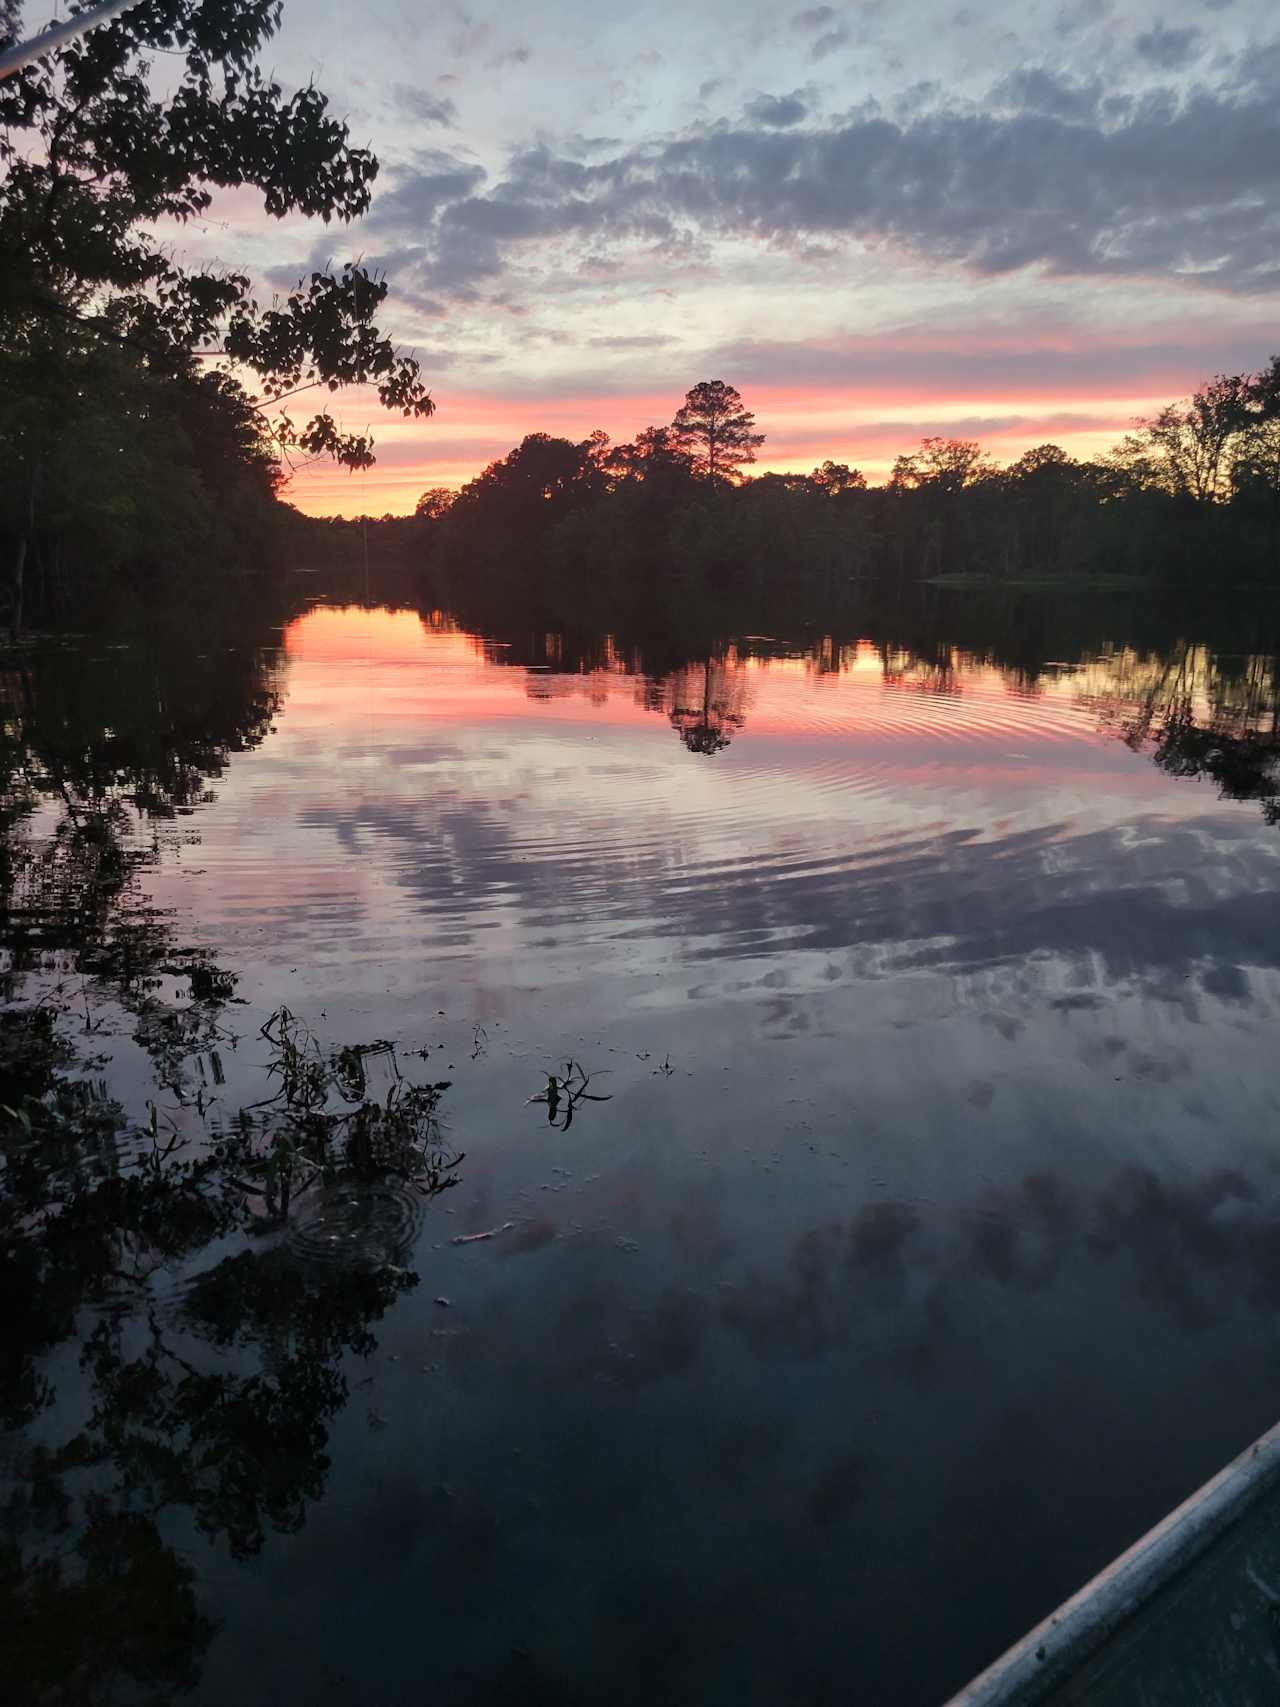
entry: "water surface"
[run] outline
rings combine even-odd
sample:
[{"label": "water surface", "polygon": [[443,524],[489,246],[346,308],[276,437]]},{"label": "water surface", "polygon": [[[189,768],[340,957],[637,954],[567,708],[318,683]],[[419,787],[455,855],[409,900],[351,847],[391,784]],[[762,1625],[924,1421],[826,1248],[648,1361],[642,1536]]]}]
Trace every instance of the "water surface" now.
[{"label": "water surface", "polygon": [[[421,1276],[376,1323],[376,1350],[343,1358],[349,1395],[328,1426],[325,1469],[302,1509],[239,1562],[173,1510],[164,1535],[195,1560],[202,1604],[222,1626],[201,1661],[198,1701],[937,1702],[1267,1425],[1279,1410],[1280,1203],[1274,1061],[1280,939],[1272,662],[1184,643],[1133,650],[1120,623],[1107,647],[1021,669],[944,643],[917,655],[877,639],[744,635],[662,670],[600,638],[586,655],[559,636],[470,634],[446,615],[319,605],[292,620],[252,664],[258,723],[157,814],[127,786],[135,905],[239,976],[219,1119],[250,1098],[266,1052],[257,1027],[282,1003],[336,1042],[389,1038],[450,1086],[440,1112],[463,1162],[458,1187],[433,1200],[299,1204],[287,1242],[298,1260],[337,1273],[360,1246]],[[567,1131],[531,1098],[572,1058],[611,1100],[577,1105]],[[147,1060],[119,1027],[101,1040],[115,1087],[136,1108],[153,1092]],[[10,926],[49,957],[55,907],[28,880]],[[35,667],[26,729],[66,686],[66,660]],[[73,665],[89,699],[121,660],[92,646]],[[62,806],[47,786],[22,836],[50,835]],[[59,1404],[71,1404],[75,1356],[62,1352]],[[182,690],[144,697],[143,725]]]}]

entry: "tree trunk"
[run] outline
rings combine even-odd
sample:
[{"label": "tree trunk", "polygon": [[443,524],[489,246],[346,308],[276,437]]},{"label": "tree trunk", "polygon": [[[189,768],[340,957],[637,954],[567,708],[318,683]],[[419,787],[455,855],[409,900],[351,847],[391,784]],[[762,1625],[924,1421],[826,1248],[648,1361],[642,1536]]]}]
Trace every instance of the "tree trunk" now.
[{"label": "tree trunk", "polygon": [[19,538],[13,568],[12,583],[11,637],[15,642],[20,638],[24,613],[25,569],[29,545],[33,534],[36,510],[36,492],[41,470],[41,462],[37,459],[32,469],[28,495],[26,532]]},{"label": "tree trunk", "polygon": [[29,535],[24,533],[18,541],[12,574],[11,593],[11,639],[15,641],[19,639],[22,627],[25,578],[25,566],[29,540]]}]

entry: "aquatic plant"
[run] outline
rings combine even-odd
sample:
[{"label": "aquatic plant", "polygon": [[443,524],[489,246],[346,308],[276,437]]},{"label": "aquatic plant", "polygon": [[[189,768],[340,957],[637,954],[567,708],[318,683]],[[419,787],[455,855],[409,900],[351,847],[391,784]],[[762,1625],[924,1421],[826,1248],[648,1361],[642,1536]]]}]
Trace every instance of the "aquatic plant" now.
[{"label": "aquatic plant", "polygon": [[587,1090],[592,1078],[577,1062],[570,1060],[566,1064],[563,1076],[548,1073],[546,1090],[528,1098],[529,1104],[546,1104],[548,1112],[548,1122],[562,1130],[567,1130],[580,1103],[612,1100],[609,1095],[592,1094]]}]

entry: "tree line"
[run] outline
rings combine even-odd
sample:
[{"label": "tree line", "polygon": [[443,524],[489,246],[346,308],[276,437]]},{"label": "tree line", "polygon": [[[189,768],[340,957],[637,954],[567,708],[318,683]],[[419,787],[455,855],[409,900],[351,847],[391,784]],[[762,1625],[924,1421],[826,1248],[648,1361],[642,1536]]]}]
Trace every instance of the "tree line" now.
[{"label": "tree line", "polygon": [[693,387],[669,426],[650,426],[629,443],[614,444],[600,431],[579,442],[535,432],[457,492],[432,488],[418,502],[415,552],[429,585],[454,597],[538,595],[570,615],[577,601],[659,596],[674,589],[763,593],[772,588],[827,599],[842,595],[852,581],[883,575],[915,581],[959,575],[1002,582],[1045,580],[1227,583],[1280,577],[1280,362],[1279,356],[1257,375],[1219,376],[1189,398],[1136,425],[1109,454],[1079,461],[1055,444],[1042,444],[1003,468],[974,440],[932,437],[896,459],[888,482],[873,488],[858,469],[829,459],[806,475],[748,472],[763,438],[737,389],[719,379]]},{"label": "tree line", "polygon": [[[829,460],[807,475],[750,474],[763,438],[737,389],[720,379],[694,385],[670,421],[617,445],[597,431],[580,442],[536,432],[458,491],[426,492],[414,517],[327,523],[304,517],[284,500],[291,470],[317,456],[362,469],[375,459],[371,433],[344,430],[326,400],[346,384],[372,385],[386,410],[424,420],[435,408],[419,365],[378,327],[389,283],[359,262],[315,269],[269,301],[237,270],[184,264],[156,230],[204,217],[218,189],[256,188],[268,213],[350,221],[368,210],[379,162],[351,139],[314,84],[289,94],[261,68],[260,55],[281,21],[282,0],[148,0],[0,82],[0,564],[0,617],[15,634],[29,621],[92,621],[96,594],[112,604],[172,587],[185,597],[224,578],[296,563],[355,568],[393,560],[412,565],[434,595],[500,604],[518,595],[551,611],[741,594],[828,602],[865,577],[1154,578],[1176,583],[1272,578],[1280,572],[1280,357],[1256,375],[1222,376],[1135,429],[1106,457],[1080,462],[1048,443],[1001,469],[972,440],[931,438],[897,460],[888,483],[872,488],[856,468]],[[16,29],[12,8],[0,11],[0,45]]]}]

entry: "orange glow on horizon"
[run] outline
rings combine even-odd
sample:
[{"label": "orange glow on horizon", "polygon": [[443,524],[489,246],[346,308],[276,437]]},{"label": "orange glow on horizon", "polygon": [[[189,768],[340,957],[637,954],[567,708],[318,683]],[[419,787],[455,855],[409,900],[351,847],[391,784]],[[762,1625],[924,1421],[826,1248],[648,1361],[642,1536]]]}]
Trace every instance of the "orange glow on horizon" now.
[{"label": "orange glow on horizon", "polygon": [[[1170,374],[1168,388],[1136,395],[1111,395],[1097,384],[1055,387],[1054,392],[967,388],[926,394],[912,385],[885,390],[774,385],[743,387],[744,399],[768,440],[752,473],[807,473],[828,458],[858,466],[874,486],[887,480],[897,455],[915,450],[922,435],[975,438],[1003,464],[1035,445],[1052,441],[1082,460],[1108,451],[1140,416],[1150,415],[1188,388],[1187,376]],[[372,469],[352,475],[328,464],[298,472],[285,489],[285,498],[305,513],[321,517],[412,513],[420,493],[432,487],[459,488],[514,448],[526,434],[541,431],[580,442],[599,427],[615,442],[627,442],[646,426],[671,420],[681,397],[667,390],[625,395],[586,395],[532,400],[481,394],[459,394],[437,399],[437,413],[424,423],[380,415],[376,400],[348,393],[341,414],[349,426],[372,427],[378,461]]]}]

